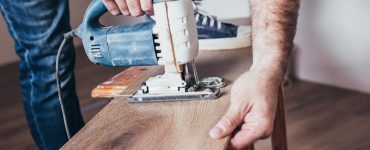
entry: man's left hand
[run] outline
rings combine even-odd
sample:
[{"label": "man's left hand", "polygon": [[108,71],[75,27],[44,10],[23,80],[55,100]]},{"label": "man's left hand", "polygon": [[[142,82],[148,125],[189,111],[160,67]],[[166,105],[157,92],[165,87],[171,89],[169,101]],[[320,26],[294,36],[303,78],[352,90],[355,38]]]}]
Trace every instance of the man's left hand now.
[{"label": "man's left hand", "polygon": [[276,79],[269,77],[266,73],[255,71],[248,71],[241,75],[235,82],[231,91],[231,103],[228,111],[214,127],[209,133],[212,138],[221,138],[232,134],[229,149],[240,149],[244,148],[260,139],[266,138],[270,136],[272,132],[277,104],[277,93],[279,86]]}]

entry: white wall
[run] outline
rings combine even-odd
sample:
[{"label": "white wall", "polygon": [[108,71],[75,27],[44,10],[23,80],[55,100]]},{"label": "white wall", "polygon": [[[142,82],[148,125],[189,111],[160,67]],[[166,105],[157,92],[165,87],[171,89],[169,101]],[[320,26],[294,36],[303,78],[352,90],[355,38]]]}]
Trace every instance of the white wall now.
[{"label": "white wall", "polygon": [[[295,43],[298,47],[296,67],[296,74],[298,78],[302,79],[336,86],[360,91],[370,93],[370,0],[302,0],[297,33]],[[249,17],[249,11],[248,0],[228,0],[226,4],[224,0],[204,0],[205,4],[203,8],[222,19],[231,20],[235,18],[242,18]]]},{"label": "white wall", "polygon": [[[296,74],[298,78],[302,79],[336,86],[360,91],[370,93],[370,0],[302,0],[297,33],[295,43],[298,47],[296,67]],[[244,18],[249,16],[249,11],[248,0],[229,0],[226,5],[224,0],[204,0],[205,4],[203,8],[222,19],[231,20],[234,18]],[[223,8],[231,8],[229,9],[221,9]]]},{"label": "white wall", "polygon": [[297,72],[298,77],[307,80],[358,90],[370,93],[370,0],[307,0],[302,2],[302,7],[300,16],[296,41],[298,48],[298,61]]},{"label": "white wall", "polygon": [[250,13],[249,10],[249,0],[203,0],[201,7],[203,9],[207,11],[208,13],[218,17],[219,19],[228,20],[236,19],[245,18],[249,17]]}]

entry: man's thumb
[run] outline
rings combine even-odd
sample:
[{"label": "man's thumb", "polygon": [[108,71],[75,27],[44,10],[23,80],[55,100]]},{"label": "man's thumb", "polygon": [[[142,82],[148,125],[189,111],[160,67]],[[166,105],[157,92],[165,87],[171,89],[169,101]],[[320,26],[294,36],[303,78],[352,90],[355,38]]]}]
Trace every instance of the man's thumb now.
[{"label": "man's thumb", "polygon": [[216,139],[224,137],[232,133],[236,127],[240,124],[243,119],[243,116],[239,116],[241,115],[235,110],[229,109],[227,112],[215,126],[210,130],[209,134],[211,137]]}]

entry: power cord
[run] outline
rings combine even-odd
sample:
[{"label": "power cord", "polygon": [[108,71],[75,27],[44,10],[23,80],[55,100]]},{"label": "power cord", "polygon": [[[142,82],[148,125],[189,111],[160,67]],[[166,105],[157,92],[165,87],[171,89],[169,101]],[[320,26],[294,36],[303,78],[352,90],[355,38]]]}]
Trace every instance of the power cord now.
[{"label": "power cord", "polygon": [[64,38],[57,52],[55,68],[56,70],[56,79],[57,87],[59,102],[61,107],[63,119],[64,124],[66,133],[69,140],[71,137],[71,136],[68,124],[66,117],[65,108],[63,102],[61,91],[62,88],[61,88],[59,66],[60,56],[63,49],[67,41],[68,40],[72,39],[72,38],[77,36],[76,34],[77,30],[73,30],[69,32],[68,32],[63,35]]}]

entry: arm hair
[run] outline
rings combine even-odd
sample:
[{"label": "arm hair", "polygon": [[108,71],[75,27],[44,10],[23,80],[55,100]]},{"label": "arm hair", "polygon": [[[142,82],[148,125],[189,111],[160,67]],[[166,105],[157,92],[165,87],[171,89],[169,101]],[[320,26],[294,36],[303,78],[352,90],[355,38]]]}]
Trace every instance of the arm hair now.
[{"label": "arm hair", "polygon": [[252,25],[252,37],[253,59],[253,64],[250,70],[258,70],[263,71],[272,76],[279,77],[280,80],[286,68],[289,53],[293,47],[293,42],[296,31],[297,20],[298,16],[298,12],[300,4],[300,0],[250,0],[251,13]]}]

